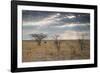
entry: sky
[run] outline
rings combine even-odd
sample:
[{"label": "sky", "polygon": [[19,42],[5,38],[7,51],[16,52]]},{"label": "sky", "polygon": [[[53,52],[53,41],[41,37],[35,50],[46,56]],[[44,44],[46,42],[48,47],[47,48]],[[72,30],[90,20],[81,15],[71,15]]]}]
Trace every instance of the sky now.
[{"label": "sky", "polygon": [[82,35],[83,37],[84,35],[84,39],[90,39],[90,14],[88,13],[80,13],[72,12],[74,13],[68,12],[54,12],[48,11],[50,12],[46,11],[40,11],[26,10],[22,10],[22,24],[23,40],[31,40],[33,39],[31,35],[30,37],[30,34],[37,34],[42,33],[47,35],[47,38],[44,39],[48,40],[52,40],[55,35],[59,35],[59,39],[64,40],[68,40],[83,39]]}]

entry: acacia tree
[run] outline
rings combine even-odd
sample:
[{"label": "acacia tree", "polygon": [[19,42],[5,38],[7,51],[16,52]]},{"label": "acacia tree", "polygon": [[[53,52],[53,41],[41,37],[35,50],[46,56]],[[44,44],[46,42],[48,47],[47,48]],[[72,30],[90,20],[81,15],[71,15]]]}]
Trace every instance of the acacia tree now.
[{"label": "acacia tree", "polygon": [[38,44],[40,46],[41,46],[41,42],[45,37],[46,39],[47,35],[42,33],[37,33],[39,34],[31,34],[31,35],[35,40]]}]

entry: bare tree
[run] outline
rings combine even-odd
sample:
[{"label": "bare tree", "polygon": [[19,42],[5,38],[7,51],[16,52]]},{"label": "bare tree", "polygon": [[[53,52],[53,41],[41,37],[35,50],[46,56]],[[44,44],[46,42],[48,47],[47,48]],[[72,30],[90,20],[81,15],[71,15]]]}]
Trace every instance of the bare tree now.
[{"label": "bare tree", "polygon": [[35,40],[38,44],[40,46],[41,46],[41,42],[45,37],[46,39],[47,35],[42,33],[38,33],[40,34],[31,34],[31,35]]},{"label": "bare tree", "polygon": [[61,43],[59,39],[60,36],[59,35],[55,35],[54,38],[54,42],[56,46],[56,47],[58,50],[59,52],[60,48],[60,45]]},{"label": "bare tree", "polygon": [[81,50],[83,50],[85,46],[84,39],[85,41],[85,37],[88,35],[85,33],[80,35],[80,39],[78,40],[80,47]]},{"label": "bare tree", "polygon": [[[84,41],[86,37],[87,37],[89,33],[85,32],[84,33],[80,33],[82,34],[78,33],[78,37],[79,35],[80,37],[78,41],[80,45],[80,49],[83,50],[85,46],[85,45]],[[90,30],[90,25],[86,25],[88,26],[84,26],[77,29],[81,30],[79,31],[84,30]]]}]

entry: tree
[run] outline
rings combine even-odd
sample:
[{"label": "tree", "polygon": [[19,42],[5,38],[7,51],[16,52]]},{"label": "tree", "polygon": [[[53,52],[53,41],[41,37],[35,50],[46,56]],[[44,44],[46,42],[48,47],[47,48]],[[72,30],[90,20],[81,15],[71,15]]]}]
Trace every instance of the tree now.
[{"label": "tree", "polygon": [[31,35],[35,40],[38,44],[40,46],[41,46],[41,42],[45,37],[46,39],[47,35],[42,33],[38,33],[40,34],[31,34]]},{"label": "tree", "polygon": [[[83,50],[85,46],[85,41],[84,43],[85,38],[90,34],[86,32],[83,33],[78,33],[78,35],[80,38],[78,40],[80,47],[81,50]],[[89,31],[90,29],[90,25],[86,24],[88,25],[83,26],[78,28],[80,31],[87,30]]]},{"label": "tree", "polygon": [[80,47],[81,50],[83,50],[85,46],[84,39],[85,41],[85,37],[88,35],[85,33],[80,35],[80,39],[78,40]]},{"label": "tree", "polygon": [[61,43],[59,39],[60,36],[59,35],[55,35],[54,38],[54,42],[56,46],[56,47],[58,50],[59,52],[60,48],[60,45]]}]

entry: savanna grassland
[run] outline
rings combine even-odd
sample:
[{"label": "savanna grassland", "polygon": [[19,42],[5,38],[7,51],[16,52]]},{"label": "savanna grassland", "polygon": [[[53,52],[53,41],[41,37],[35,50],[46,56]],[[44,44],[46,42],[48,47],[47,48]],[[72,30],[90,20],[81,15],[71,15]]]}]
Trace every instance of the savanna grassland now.
[{"label": "savanna grassland", "polygon": [[83,47],[82,50],[80,44],[78,40],[60,40],[60,47],[59,49],[57,48],[55,42],[54,44],[54,40],[43,40],[41,43],[41,45],[38,45],[36,41],[32,40],[23,40],[22,43],[22,48],[23,46],[22,51],[22,62],[26,62],[39,61],[49,61],[64,60],[74,60],[85,59],[89,59],[90,57],[90,40],[84,40],[84,41]]}]

